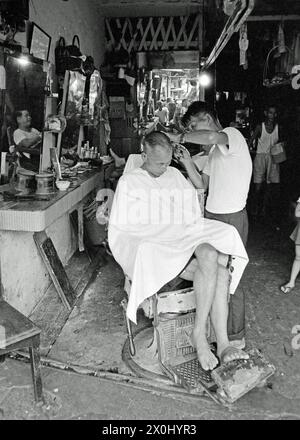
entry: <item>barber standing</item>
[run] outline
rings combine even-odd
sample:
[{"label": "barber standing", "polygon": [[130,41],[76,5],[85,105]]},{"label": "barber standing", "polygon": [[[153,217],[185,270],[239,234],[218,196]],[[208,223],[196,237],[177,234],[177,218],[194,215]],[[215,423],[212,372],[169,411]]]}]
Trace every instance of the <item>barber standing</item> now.
[{"label": "barber standing", "polygon": [[[197,101],[190,105],[183,119],[191,131],[180,135],[167,134],[173,142],[211,145],[208,161],[201,176],[195,166],[188,152],[184,152],[181,161],[185,167],[189,177],[196,188],[209,189],[205,214],[206,218],[217,220],[235,226],[238,231],[245,247],[248,239],[248,219],[246,207],[252,172],[252,162],[247,143],[240,131],[232,127],[222,128],[213,110],[205,102]],[[228,324],[228,334],[232,344],[238,348],[245,348],[245,300],[243,288],[238,288],[234,295],[230,297]]]}]

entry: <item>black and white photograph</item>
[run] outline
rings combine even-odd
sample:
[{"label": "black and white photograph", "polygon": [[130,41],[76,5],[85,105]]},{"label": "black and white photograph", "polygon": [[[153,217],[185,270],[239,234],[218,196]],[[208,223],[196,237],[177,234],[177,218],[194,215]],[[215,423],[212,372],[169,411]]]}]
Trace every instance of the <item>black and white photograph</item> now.
[{"label": "black and white photograph", "polygon": [[[69,421],[68,434],[93,439],[156,436],[204,436],[205,421],[300,421],[300,0],[0,0],[0,422],[9,422],[10,435],[44,433],[40,425],[17,425],[15,421]],[[51,423],[47,429],[56,436],[59,428]]]}]

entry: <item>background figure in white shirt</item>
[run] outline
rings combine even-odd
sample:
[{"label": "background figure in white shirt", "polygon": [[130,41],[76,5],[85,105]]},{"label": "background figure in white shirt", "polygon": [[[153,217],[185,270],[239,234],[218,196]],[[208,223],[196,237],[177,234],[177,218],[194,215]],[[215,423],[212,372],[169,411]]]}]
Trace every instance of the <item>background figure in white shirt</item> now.
[{"label": "background figure in white shirt", "polygon": [[[280,181],[280,171],[279,164],[273,162],[271,154],[271,147],[279,142],[279,129],[277,121],[277,110],[275,106],[271,105],[264,110],[265,121],[257,125],[253,133],[248,145],[256,147],[256,155],[253,166],[253,179],[255,191],[255,205],[253,211],[253,215],[260,215],[265,216],[266,214],[268,199],[273,199],[273,206],[276,194],[270,195],[269,184],[272,184],[273,188],[275,183],[277,188]],[[263,194],[263,185],[265,182],[268,186],[266,190]]]},{"label": "background figure in white shirt", "polygon": [[[209,189],[206,207],[206,217],[224,222],[235,226],[239,233],[245,246],[248,235],[248,219],[246,207],[252,172],[252,162],[247,143],[240,131],[232,127],[222,128],[213,110],[205,102],[197,101],[190,105],[184,117],[185,124],[191,130],[183,135],[174,135],[167,133],[171,140],[175,142],[185,142],[211,146],[208,161],[201,176],[196,168],[188,153],[184,152],[181,161],[185,167],[189,177],[196,188]],[[245,301],[243,289],[238,288],[235,294],[231,296],[229,308],[228,331],[229,338],[240,347],[245,346]]]},{"label": "background figure in white shirt", "polygon": [[300,199],[299,197],[295,210],[295,217],[297,221],[297,225],[290,236],[290,238],[294,241],[295,245],[295,257],[292,266],[289,281],[280,287],[281,291],[285,294],[289,294],[295,287],[296,278],[297,278],[300,272]]},{"label": "background figure in white shirt", "polygon": [[25,109],[26,110],[16,111],[16,120],[19,128],[15,130],[13,136],[17,151],[20,157],[20,163],[21,167],[33,171],[38,172],[39,168],[41,143],[42,137],[40,132],[31,126],[32,120],[29,111]]},{"label": "background figure in white shirt", "polygon": [[181,103],[182,104],[177,104],[176,107],[173,118],[173,124],[177,126],[180,126],[180,121],[181,119],[187,111],[189,106],[189,102],[187,99],[183,99]]},{"label": "background figure in white shirt", "polygon": [[158,100],[157,105],[157,109],[155,112],[155,116],[157,116],[159,117],[159,121],[162,125],[166,125],[169,121],[169,112],[167,107],[163,106],[162,102]]}]

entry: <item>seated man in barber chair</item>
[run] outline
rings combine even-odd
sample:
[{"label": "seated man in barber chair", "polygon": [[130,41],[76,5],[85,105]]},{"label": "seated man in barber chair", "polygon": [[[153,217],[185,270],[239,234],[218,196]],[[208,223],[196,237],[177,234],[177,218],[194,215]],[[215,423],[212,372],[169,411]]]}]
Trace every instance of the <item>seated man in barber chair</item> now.
[{"label": "seated man in barber chair", "polygon": [[40,152],[41,146],[42,136],[40,132],[31,126],[32,120],[29,111],[25,109],[26,110],[16,111],[16,120],[19,128],[15,130],[13,135],[14,141],[19,158],[20,166],[30,171],[39,172],[40,157],[41,151]]},{"label": "seated man in barber chair", "polygon": [[192,340],[197,350],[199,361],[204,370],[213,370],[219,361],[211,351],[206,336],[206,323],[210,314],[217,341],[217,354],[221,362],[228,362],[235,359],[248,359],[248,354],[241,350],[230,346],[227,333],[228,297],[229,274],[227,269],[228,255],[232,256],[234,270],[230,285],[230,293],[234,293],[248,260],[246,252],[237,230],[232,226],[212,220],[204,219],[201,214],[196,191],[177,169],[169,166],[172,159],[172,145],[165,133],[153,132],[144,138],[142,155],[143,165],[123,175],[119,181],[110,216],[108,235],[109,243],[112,254],[132,283],[127,310],[127,317],[135,323],[137,309],[142,302],[159,291],[161,287],[181,273],[194,254],[197,263],[192,266],[193,283],[196,302],[196,317]]}]

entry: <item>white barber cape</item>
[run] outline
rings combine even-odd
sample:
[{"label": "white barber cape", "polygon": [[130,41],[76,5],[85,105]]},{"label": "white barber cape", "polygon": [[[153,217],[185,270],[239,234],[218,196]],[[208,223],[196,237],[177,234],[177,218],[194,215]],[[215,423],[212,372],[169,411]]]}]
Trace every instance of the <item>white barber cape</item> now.
[{"label": "white barber cape", "polygon": [[136,313],[139,306],[144,300],[157,292],[161,287],[179,274],[185,267],[197,246],[204,243],[208,243],[222,253],[232,255],[234,269],[229,293],[234,293],[244,270],[248,262],[248,257],[238,232],[234,227],[221,222],[202,218],[196,191],[178,170],[172,167],[168,167],[165,173],[157,178],[151,177],[143,168],[138,168],[124,175],[120,178],[114,198],[110,217],[108,233],[109,245],[115,259],[132,281],[127,311],[127,315],[130,320],[136,323]]}]

